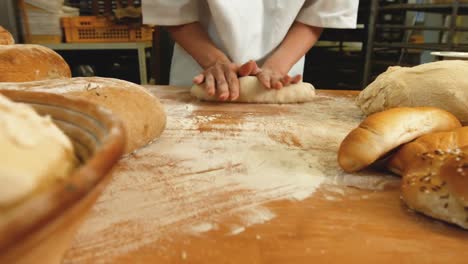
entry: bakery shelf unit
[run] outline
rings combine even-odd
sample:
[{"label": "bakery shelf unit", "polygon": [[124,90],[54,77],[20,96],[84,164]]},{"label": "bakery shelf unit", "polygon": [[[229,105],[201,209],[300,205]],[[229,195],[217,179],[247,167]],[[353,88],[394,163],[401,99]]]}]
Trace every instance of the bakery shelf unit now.
[{"label": "bakery shelf unit", "polygon": [[309,82],[322,89],[347,90],[361,90],[361,85],[364,65],[365,45],[367,38],[367,27],[369,16],[369,12],[370,0],[360,0],[358,14],[357,28],[353,29],[324,29],[319,41],[306,55],[304,74],[304,81]]},{"label": "bakery shelf unit", "polygon": [[[435,1],[420,3],[407,3],[407,1],[394,1],[390,4],[388,1],[376,0],[371,0],[370,7],[370,13],[368,31],[368,36],[363,77],[363,87],[367,86],[380,72],[375,72],[373,67],[380,64],[395,65],[406,65],[402,63],[402,55],[410,53],[419,53],[423,51],[468,51],[468,44],[464,44],[456,43],[455,38],[457,32],[468,31],[468,27],[457,26],[456,18],[460,15],[468,15],[468,2],[456,0],[450,1]],[[382,18],[395,16],[405,18],[408,12],[427,13],[436,13],[444,16],[444,20],[449,22],[439,26],[427,26],[409,22],[404,19],[398,22],[392,21],[387,21]],[[416,31],[436,31],[440,33],[438,42],[430,43],[422,41],[410,42],[409,36]],[[382,54],[387,54],[387,60],[382,60],[377,57]],[[388,36],[397,36],[394,38],[382,38],[382,31]]]},{"label": "bakery shelf unit", "polygon": [[[86,64],[92,64],[98,61],[105,62],[106,64],[102,66],[106,68],[108,63],[112,62],[112,59],[123,66],[127,65],[132,67],[123,68],[120,72],[114,70],[108,74],[99,75],[103,77],[112,77],[124,79],[144,85],[149,83],[148,72],[149,74],[148,59],[150,56],[148,53],[152,52],[152,42],[125,42],[121,43],[71,43],[49,44],[42,44],[60,53],[67,61],[73,61],[74,59],[68,57],[77,53],[81,63]],[[135,63],[132,55],[130,63],[128,60],[123,61],[117,56],[124,51],[136,52],[137,60]],[[133,65],[137,65],[138,69],[138,76],[132,79],[123,78],[128,74],[128,70],[133,70]],[[71,54],[67,54],[66,51],[71,51]],[[105,51],[113,53],[101,53]],[[93,52],[98,52],[95,54],[91,53]],[[118,55],[114,55],[116,51]]]}]

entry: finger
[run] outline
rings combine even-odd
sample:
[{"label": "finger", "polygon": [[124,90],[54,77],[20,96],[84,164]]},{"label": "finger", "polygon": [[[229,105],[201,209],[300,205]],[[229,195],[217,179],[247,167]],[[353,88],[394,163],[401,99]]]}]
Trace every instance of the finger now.
[{"label": "finger", "polygon": [[272,79],[271,83],[271,87],[274,89],[279,89],[283,88],[283,85],[280,80],[275,78],[276,79]]},{"label": "finger", "polygon": [[207,73],[205,76],[205,91],[206,91],[208,95],[213,96],[215,95],[215,86],[214,77],[211,73]]},{"label": "finger", "polygon": [[289,75],[284,76],[281,80],[281,84],[282,82],[283,86],[288,86],[291,82],[292,79],[291,78]]},{"label": "finger", "polygon": [[279,76],[275,74],[276,75],[271,76],[271,81],[270,79],[271,85],[271,87],[274,89],[281,89],[283,86],[281,82],[281,77],[279,77]]},{"label": "finger", "polygon": [[246,63],[242,65],[239,69],[239,76],[243,77],[246,76],[252,75],[256,75],[260,70],[258,66],[255,61],[251,60]]},{"label": "finger", "polygon": [[229,89],[230,99],[233,101],[237,99],[238,99],[240,92],[240,87],[239,80],[235,72],[229,69],[226,69],[225,74],[228,83]]},{"label": "finger", "polygon": [[205,78],[204,74],[200,74],[196,76],[193,79],[193,83],[197,84],[198,85],[202,83],[203,83],[203,82]]},{"label": "finger", "polygon": [[299,83],[302,79],[302,75],[299,74],[295,76],[291,79],[291,83],[294,84]]},{"label": "finger", "polygon": [[270,89],[271,89],[271,86],[270,79],[269,75],[261,73],[257,75],[258,78],[261,83],[265,88]]},{"label": "finger", "polygon": [[216,89],[218,93],[218,97],[219,99],[224,101],[225,100],[229,97],[229,89],[228,84],[225,77],[224,72],[220,67],[216,67],[214,71],[216,83]]}]

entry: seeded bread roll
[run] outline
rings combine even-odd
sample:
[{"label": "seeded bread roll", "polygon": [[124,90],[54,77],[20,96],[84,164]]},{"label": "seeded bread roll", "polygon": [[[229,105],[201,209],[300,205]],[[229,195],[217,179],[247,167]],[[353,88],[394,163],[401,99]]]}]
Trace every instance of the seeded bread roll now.
[{"label": "seeded bread roll", "polygon": [[7,30],[0,26],[0,45],[10,45],[14,44],[15,41],[14,41],[13,37],[10,32],[7,31]]},{"label": "seeded bread roll", "polygon": [[448,222],[459,226],[468,229],[468,146],[461,149],[453,149],[452,151],[435,153],[435,151],[429,155],[422,153],[418,156],[421,161],[410,171],[403,176],[402,189],[402,200],[412,209],[434,218]]},{"label": "seeded bread roll", "polygon": [[81,98],[102,106],[110,110],[122,120],[125,129],[127,137],[126,153],[131,152],[147,144],[154,139],[160,136],[165,128],[166,122],[166,116],[163,107],[158,98],[149,93],[144,87],[125,81],[111,78],[91,77],[80,77],[76,78],[48,80],[31,82],[15,83],[0,83],[0,89],[17,90],[26,90],[46,92],[61,94],[72,97]]},{"label": "seeded bread roll", "polygon": [[413,170],[417,170],[421,167],[425,166],[425,159],[433,158],[435,156],[440,156],[446,153],[450,153],[462,147],[468,146],[468,126],[464,127],[458,128],[451,131],[430,133],[422,136],[411,142],[404,145],[389,158],[387,162],[387,168],[396,174],[402,175],[409,173]]},{"label": "seeded bread roll", "polygon": [[338,164],[347,172],[356,172],[368,166],[395,148],[403,144],[411,141],[418,137],[431,132],[448,131],[456,128],[461,127],[459,120],[453,115],[447,111],[432,107],[399,107],[376,113],[369,116],[355,129],[350,132],[341,143],[338,154]]},{"label": "seeded bread roll", "polygon": [[28,44],[17,44],[15,45],[0,45],[0,82],[24,82],[50,79],[71,78],[71,72],[69,66],[61,56],[52,50],[44,46]]}]

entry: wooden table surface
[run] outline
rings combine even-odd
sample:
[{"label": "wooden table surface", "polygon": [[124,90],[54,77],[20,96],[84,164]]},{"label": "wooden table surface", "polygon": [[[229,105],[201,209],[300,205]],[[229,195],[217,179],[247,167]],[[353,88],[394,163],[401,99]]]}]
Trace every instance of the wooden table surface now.
[{"label": "wooden table surface", "polygon": [[399,199],[399,178],[386,173],[371,170],[355,175],[348,175],[341,171],[336,163],[336,151],[341,140],[363,118],[358,108],[353,105],[354,92],[320,91],[317,99],[313,103],[293,105],[257,105],[200,103],[191,98],[186,88],[149,86],[150,90],[162,100],[168,116],[168,125],[161,138],[137,152],[122,159],[115,171],[113,180],[98,201],[77,234],[75,240],[64,257],[64,263],[348,263],[468,263],[468,232],[409,211]]}]

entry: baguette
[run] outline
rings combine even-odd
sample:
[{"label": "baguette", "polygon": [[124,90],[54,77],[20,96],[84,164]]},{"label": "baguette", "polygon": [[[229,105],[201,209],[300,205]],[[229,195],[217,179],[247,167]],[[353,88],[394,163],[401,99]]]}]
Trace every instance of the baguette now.
[{"label": "baguette", "polygon": [[376,113],[369,116],[356,128],[349,133],[342,142],[339,148],[338,155],[338,164],[347,172],[356,172],[368,166],[389,152],[402,144],[409,142],[425,134],[433,132],[446,131],[461,127],[459,120],[452,114],[444,110],[432,107],[399,107]]}]

